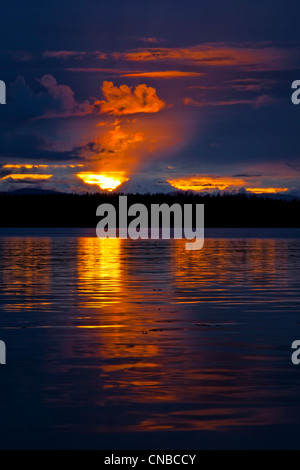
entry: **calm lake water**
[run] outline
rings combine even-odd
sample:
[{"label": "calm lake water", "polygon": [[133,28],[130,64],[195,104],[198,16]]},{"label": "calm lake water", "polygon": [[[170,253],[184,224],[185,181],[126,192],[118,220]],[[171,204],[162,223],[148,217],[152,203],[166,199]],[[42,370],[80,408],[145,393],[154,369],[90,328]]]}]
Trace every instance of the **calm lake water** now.
[{"label": "calm lake water", "polygon": [[300,414],[300,367],[291,362],[291,343],[300,337],[300,232],[296,229],[223,229],[207,230],[204,248],[199,251],[185,251],[185,240],[144,240],[96,239],[94,230],[31,229],[2,229],[0,235],[0,337],[7,345],[7,365],[0,365],[0,448],[17,448],[180,449],[299,448]]}]

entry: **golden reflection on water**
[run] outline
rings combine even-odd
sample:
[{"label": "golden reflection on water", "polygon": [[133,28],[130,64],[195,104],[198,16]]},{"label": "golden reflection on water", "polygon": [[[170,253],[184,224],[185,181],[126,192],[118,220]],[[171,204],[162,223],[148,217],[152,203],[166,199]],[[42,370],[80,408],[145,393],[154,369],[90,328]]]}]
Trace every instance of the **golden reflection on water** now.
[{"label": "golden reflection on water", "polygon": [[[79,238],[77,247],[78,251],[77,256],[79,303],[82,308],[94,309],[92,319],[94,325],[80,325],[79,328],[95,328],[99,327],[112,328],[110,332],[99,331],[99,336],[102,340],[101,353],[101,358],[118,358],[133,357],[142,358],[155,356],[157,352],[157,346],[148,343],[136,344],[136,315],[130,305],[131,301],[134,300],[134,292],[129,293],[126,287],[126,281],[129,275],[126,266],[126,250],[123,245],[125,240],[117,239]],[[116,365],[102,365],[104,373],[111,370],[126,369],[128,365],[118,364]],[[131,363],[131,368],[140,366]],[[150,367],[147,363],[143,362],[144,367]],[[111,385],[106,385],[107,389]]]},{"label": "golden reflection on water", "polygon": [[119,302],[119,298],[121,289],[121,265],[122,261],[121,248],[122,239],[116,238],[99,239],[97,238],[79,238],[77,248],[78,289],[82,299],[81,306],[90,308],[97,307],[99,304],[104,305],[108,305]]},{"label": "golden reflection on water", "polygon": [[[33,309],[43,311],[64,289],[60,279],[68,279],[68,273],[73,273],[68,285],[73,301],[71,322],[68,309],[55,316],[55,322],[48,318],[48,326],[55,330],[61,322],[66,329],[73,327],[77,330],[72,337],[70,347],[63,349],[66,355],[61,361],[83,362],[87,372],[84,377],[86,393],[91,392],[90,403],[98,409],[100,399],[101,406],[123,406],[124,416],[117,422],[98,423],[98,431],[209,430],[235,426],[262,425],[286,421],[286,413],[282,407],[270,407],[269,399],[276,397],[276,388],[261,386],[264,375],[269,373],[273,362],[267,352],[267,344],[261,351],[251,350],[251,332],[246,344],[239,336],[238,328],[220,308],[224,306],[248,308],[249,304],[279,302],[283,291],[290,284],[287,240],[241,239],[207,239],[201,251],[185,251],[185,240],[135,242],[117,239],[78,238],[71,242],[68,258],[66,245],[61,249],[61,242],[48,239],[16,239],[2,240],[3,269],[1,275],[2,292],[6,310],[29,312]],[[219,312],[220,322],[217,328],[208,328],[203,321],[202,304],[208,305],[212,314]],[[60,392],[66,401],[72,387],[66,374],[65,383]],[[98,365],[94,370],[89,361]],[[221,327],[228,322],[227,329]]]}]

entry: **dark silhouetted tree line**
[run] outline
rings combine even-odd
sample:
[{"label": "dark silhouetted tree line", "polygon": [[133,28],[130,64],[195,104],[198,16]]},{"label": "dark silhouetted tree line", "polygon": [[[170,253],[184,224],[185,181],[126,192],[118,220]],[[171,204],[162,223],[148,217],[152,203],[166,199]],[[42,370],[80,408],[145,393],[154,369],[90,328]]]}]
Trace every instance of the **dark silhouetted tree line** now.
[{"label": "dark silhouetted tree line", "polygon": [[[182,193],[172,195],[161,194],[145,195],[133,194],[128,196],[128,206],[135,203],[145,204],[149,208],[151,204],[159,204],[166,203],[170,205],[175,203],[184,204],[205,204],[205,227],[300,227],[300,200],[296,199],[290,200],[266,198],[257,196],[235,195],[221,195],[213,196]],[[103,203],[111,203],[116,209],[118,215],[118,208],[119,194],[86,194],[82,195],[74,194],[17,194],[5,193],[0,195],[0,208],[1,212],[0,227],[95,227],[100,219],[96,215],[96,208]]]}]

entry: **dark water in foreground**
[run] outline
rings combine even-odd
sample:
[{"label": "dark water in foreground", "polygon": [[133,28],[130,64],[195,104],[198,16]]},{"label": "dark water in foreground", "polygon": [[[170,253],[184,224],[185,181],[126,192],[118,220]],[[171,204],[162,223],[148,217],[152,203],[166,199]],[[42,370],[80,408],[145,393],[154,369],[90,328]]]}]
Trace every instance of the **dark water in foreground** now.
[{"label": "dark water in foreground", "polygon": [[300,367],[291,363],[291,343],[300,337],[300,234],[298,230],[211,231],[201,251],[185,251],[185,240],[136,241],[115,239],[99,240],[86,231],[40,231],[37,238],[27,231],[9,229],[0,235],[0,337],[7,345],[7,365],[0,365],[0,448],[55,448],[144,449],[299,448],[300,414]]}]

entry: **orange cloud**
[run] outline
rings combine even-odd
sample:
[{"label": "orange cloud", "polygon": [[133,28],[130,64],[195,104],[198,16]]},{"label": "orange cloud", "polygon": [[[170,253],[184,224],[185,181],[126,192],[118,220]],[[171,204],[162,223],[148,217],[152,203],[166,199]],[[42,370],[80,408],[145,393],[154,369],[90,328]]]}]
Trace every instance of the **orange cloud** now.
[{"label": "orange cloud", "polygon": [[119,87],[114,87],[113,82],[104,81],[102,90],[105,100],[99,101],[95,101],[94,105],[96,110],[99,109],[100,113],[106,113],[116,115],[123,115],[139,113],[156,113],[165,107],[166,103],[158,98],[155,88],[142,84],[138,85],[132,92],[132,89],[126,85],[122,85]]},{"label": "orange cloud", "polygon": [[30,169],[36,168],[34,169],[43,168],[47,168],[50,166],[48,165],[41,165],[23,164],[6,164],[8,165],[4,165],[3,168],[8,169],[19,169],[23,168]]},{"label": "orange cloud", "polygon": [[2,167],[5,169],[23,169],[21,168],[30,169],[37,169],[56,168],[70,168],[83,167],[83,164],[52,164],[48,165],[44,164],[7,164]]},{"label": "orange cloud", "polygon": [[246,188],[247,191],[253,193],[257,194],[270,193],[270,194],[273,193],[275,194],[279,192],[284,192],[288,190],[288,188]]},{"label": "orange cloud", "polygon": [[10,178],[16,180],[23,180],[28,179],[39,180],[43,180],[50,179],[53,175],[32,174],[31,174],[9,174],[11,175],[7,175],[0,179],[3,180]]},{"label": "orange cloud", "polygon": [[[124,176],[131,173],[135,169],[140,156],[147,144],[144,140],[144,134],[135,123],[130,122],[123,124],[123,129],[119,124],[111,123],[112,128],[93,140],[92,144],[85,147],[83,156],[88,163],[88,173],[81,173],[81,175],[86,175],[85,179],[78,175],[85,183],[92,184],[97,184],[103,189],[107,189],[100,186],[102,180],[97,180],[98,177],[110,175],[118,179],[119,175]],[[112,182],[108,181],[109,185]],[[126,181],[123,179],[121,182]]]},{"label": "orange cloud", "polygon": [[123,53],[113,53],[114,59],[122,58],[128,61],[140,62],[159,61],[173,61],[187,62],[199,65],[214,66],[235,66],[250,67],[258,69],[271,69],[278,70],[287,68],[289,64],[294,62],[299,55],[298,51],[263,45],[254,43],[248,47],[226,45],[222,43],[211,43],[185,48],[168,48],[164,47],[148,48],[144,49],[142,48]]},{"label": "orange cloud", "polygon": [[122,130],[119,125],[117,125],[102,137],[99,141],[104,151],[103,153],[119,153],[124,151],[131,147],[135,144],[143,140],[143,134],[139,132],[131,133],[127,133]]},{"label": "orange cloud", "polygon": [[140,77],[159,78],[169,78],[184,77],[188,77],[203,76],[204,74],[205,73],[193,72],[171,71],[158,71],[154,72],[143,72],[127,73],[122,76],[129,77]]},{"label": "orange cloud", "polygon": [[238,175],[232,177],[203,175],[196,175],[189,177],[185,177],[167,180],[167,182],[177,189],[185,191],[204,191],[219,190],[223,191],[227,190],[230,191],[242,189],[242,188],[251,193],[256,194],[276,194],[276,193],[288,191],[288,188],[276,187],[271,186],[263,187],[248,187],[249,184],[258,184],[251,181],[252,177],[249,175],[239,175],[244,177],[249,181],[238,177]]},{"label": "orange cloud", "polygon": [[229,189],[233,187],[237,188],[241,188],[245,185],[245,181],[243,179],[239,179],[231,177],[223,177],[201,176],[192,176],[194,177],[172,179],[166,181],[170,184],[177,189],[187,191],[189,190],[198,191],[215,189],[224,190]]}]

